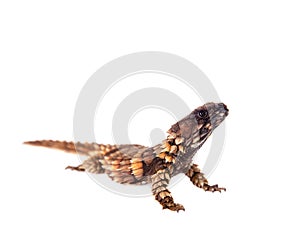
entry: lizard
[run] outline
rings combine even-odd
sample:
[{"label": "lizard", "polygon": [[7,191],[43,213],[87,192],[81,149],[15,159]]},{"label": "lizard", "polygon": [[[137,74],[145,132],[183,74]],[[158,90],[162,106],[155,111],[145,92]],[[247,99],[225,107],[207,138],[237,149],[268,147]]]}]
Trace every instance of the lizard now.
[{"label": "lizard", "polygon": [[225,104],[209,102],[193,110],[190,114],[171,126],[167,133],[167,138],[157,145],[150,147],[134,144],[121,144],[117,145],[60,141],[47,140],[23,142],[26,144],[51,148],[62,150],[66,152],[87,156],[87,159],[77,166],[67,166],[66,169],[97,174],[107,174],[114,181],[123,184],[135,184],[139,185],[144,184],[151,183],[152,191],[155,198],[161,205],[163,209],[167,209],[175,211],[185,210],[184,206],[175,202],[170,192],[167,187],[171,178],[180,173],[184,173],[195,186],[211,192],[219,191],[219,192],[227,190],[217,185],[210,185],[198,165],[193,163],[193,157],[212,133],[215,128],[218,127],[227,116],[229,111]]}]

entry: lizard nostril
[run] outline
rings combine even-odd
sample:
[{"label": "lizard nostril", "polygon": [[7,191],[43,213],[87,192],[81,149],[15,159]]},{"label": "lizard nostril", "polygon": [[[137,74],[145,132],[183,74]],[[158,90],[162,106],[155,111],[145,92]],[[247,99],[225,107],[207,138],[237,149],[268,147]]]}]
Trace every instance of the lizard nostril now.
[{"label": "lizard nostril", "polygon": [[219,103],[218,105],[219,107],[227,112],[229,111],[229,110],[225,104],[223,103]]},{"label": "lizard nostril", "polygon": [[229,110],[225,104],[223,104],[225,110],[228,111],[229,111]]}]

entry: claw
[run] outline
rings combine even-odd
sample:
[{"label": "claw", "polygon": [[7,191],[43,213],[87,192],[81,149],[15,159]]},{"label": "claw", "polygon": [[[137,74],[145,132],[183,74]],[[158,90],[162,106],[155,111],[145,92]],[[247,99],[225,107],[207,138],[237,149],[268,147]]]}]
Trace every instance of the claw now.
[{"label": "claw", "polygon": [[226,191],[226,188],[218,187],[218,185],[213,185],[211,186],[207,184],[202,188],[206,191],[215,192],[215,191],[219,191],[221,194],[221,191]]}]

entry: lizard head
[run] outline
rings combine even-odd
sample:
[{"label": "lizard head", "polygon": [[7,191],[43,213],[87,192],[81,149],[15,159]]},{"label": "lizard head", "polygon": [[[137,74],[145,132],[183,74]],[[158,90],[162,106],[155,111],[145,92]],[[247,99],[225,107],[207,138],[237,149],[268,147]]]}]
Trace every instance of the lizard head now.
[{"label": "lizard head", "polygon": [[189,115],[189,118],[195,119],[196,121],[197,126],[197,130],[200,130],[202,136],[202,133],[209,132],[211,133],[214,129],[220,125],[223,120],[227,117],[229,111],[226,105],[222,103],[214,103],[210,102],[205,104],[204,105],[197,108]]},{"label": "lizard head", "polygon": [[211,102],[199,107],[194,110],[188,115],[175,124],[170,128],[168,132],[170,134],[167,138],[171,140],[173,139],[178,141],[174,141],[179,144],[182,142],[186,147],[191,146],[192,148],[196,148],[202,145],[211,134],[215,128],[219,126],[223,120],[227,117],[229,111],[226,105],[222,103],[213,103]]}]

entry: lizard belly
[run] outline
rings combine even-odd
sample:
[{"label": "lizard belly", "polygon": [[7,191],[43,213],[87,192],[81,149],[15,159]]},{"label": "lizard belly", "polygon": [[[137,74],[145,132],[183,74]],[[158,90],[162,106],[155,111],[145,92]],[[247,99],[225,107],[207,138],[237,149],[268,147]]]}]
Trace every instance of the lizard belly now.
[{"label": "lizard belly", "polygon": [[132,184],[141,185],[146,184],[151,182],[150,176],[137,176],[132,173],[130,172],[132,171],[114,171],[106,170],[105,173],[114,181],[118,183],[125,184]]}]

